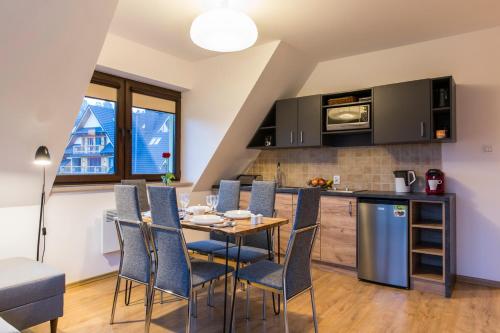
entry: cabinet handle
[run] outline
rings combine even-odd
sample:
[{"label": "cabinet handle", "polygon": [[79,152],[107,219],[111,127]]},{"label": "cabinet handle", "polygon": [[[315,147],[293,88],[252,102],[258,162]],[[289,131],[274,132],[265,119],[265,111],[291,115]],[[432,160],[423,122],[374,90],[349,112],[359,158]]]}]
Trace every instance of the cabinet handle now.
[{"label": "cabinet handle", "polygon": [[420,131],[421,137],[425,137],[425,124],[422,120],[420,123]]},{"label": "cabinet handle", "polygon": [[300,131],[300,140],[302,144],[303,142],[303,131]]},{"label": "cabinet handle", "polygon": [[353,202],[349,201],[349,214],[352,218],[353,214],[352,203]]},{"label": "cabinet handle", "polygon": [[290,131],[290,143],[293,144],[293,131]]}]

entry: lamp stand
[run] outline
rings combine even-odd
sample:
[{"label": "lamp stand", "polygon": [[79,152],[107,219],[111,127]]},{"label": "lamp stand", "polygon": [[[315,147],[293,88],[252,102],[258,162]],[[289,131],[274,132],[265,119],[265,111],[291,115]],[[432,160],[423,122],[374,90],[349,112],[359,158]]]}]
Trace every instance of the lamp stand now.
[{"label": "lamp stand", "polygon": [[[40,210],[39,221],[38,230],[37,245],[37,249],[36,260],[39,261],[40,257],[40,244],[42,229],[42,225],[44,221],[44,214],[45,194],[45,167],[43,167],[43,181],[41,197]],[[45,229],[43,233],[44,235],[45,238]],[[43,260],[43,255],[42,257],[42,262]]]}]

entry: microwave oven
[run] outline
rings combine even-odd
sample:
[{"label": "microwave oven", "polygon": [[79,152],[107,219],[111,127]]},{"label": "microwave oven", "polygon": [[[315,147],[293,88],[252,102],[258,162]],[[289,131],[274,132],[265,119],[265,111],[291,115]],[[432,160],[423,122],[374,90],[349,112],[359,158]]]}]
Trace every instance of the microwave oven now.
[{"label": "microwave oven", "polygon": [[370,104],[362,104],[360,105],[347,106],[339,107],[331,107],[326,110],[326,131],[337,131],[359,129],[370,129]]}]

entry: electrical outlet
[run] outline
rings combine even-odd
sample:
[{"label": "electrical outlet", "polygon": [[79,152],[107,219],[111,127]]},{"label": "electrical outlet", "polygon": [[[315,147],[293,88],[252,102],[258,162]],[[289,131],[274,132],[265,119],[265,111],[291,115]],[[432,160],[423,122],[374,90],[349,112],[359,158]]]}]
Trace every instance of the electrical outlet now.
[{"label": "electrical outlet", "polygon": [[334,175],[333,178],[333,184],[336,185],[340,185],[341,183],[341,179],[340,175]]},{"label": "electrical outlet", "polygon": [[483,152],[488,153],[493,152],[493,146],[488,144],[484,144],[482,147]]}]

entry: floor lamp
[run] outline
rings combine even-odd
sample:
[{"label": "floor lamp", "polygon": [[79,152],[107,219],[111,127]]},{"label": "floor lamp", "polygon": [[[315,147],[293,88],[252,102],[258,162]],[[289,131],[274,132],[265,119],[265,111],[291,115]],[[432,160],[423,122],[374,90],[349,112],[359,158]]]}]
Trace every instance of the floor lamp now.
[{"label": "floor lamp", "polygon": [[[45,238],[46,233],[44,225],[44,216],[45,194],[45,169],[47,165],[51,164],[50,154],[48,148],[45,146],[39,146],[35,154],[35,158],[34,163],[37,165],[43,166],[43,182],[41,196],[40,210],[38,230],[37,241],[37,249],[36,260],[39,261],[40,259],[40,242],[42,231]],[[43,260],[43,254],[42,256],[42,262]]]}]

